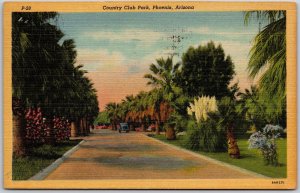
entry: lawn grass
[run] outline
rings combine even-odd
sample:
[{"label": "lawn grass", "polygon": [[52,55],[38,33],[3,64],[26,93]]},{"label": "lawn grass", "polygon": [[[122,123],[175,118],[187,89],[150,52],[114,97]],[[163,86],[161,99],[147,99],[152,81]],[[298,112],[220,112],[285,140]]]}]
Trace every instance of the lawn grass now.
[{"label": "lawn grass", "polygon": [[[240,159],[233,159],[228,156],[227,152],[222,152],[214,153],[199,151],[194,151],[200,154],[210,157],[214,159],[234,165],[269,177],[278,178],[286,178],[287,167],[286,166],[287,161],[286,140],[285,138],[280,138],[276,141],[278,149],[279,166],[276,167],[272,166],[268,166],[264,164],[263,158],[259,150],[253,149],[248,149],[248,143],[247,139],[238,139],[238,145],[240,149],[241,157]],[[183,137],[180,137],[176,140],[167,140],[164,135],[153,135],[152,137],[171,144],[182,147],[184,148],[183,143]]]},{"label": "lawn grass", "polygon": [[70,141],[66,141],[52,146],[50,145],[42,145],[38,147],[32,147],[28,149],[28,155],[25,157],[13,157],[12,170],[12,179],[15,180],[26,180],[28,179],[37,173],[44,168],[48,166],[57,159],[61,157],[66,152],[73,147],[78,144],[81,140],[72,140]]}]

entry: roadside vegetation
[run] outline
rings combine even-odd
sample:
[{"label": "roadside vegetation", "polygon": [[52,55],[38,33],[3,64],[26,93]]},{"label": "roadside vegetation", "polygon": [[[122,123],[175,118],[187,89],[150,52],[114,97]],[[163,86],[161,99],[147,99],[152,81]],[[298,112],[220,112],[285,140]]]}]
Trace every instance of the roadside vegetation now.
[{"label": "roadside vegetation", "polygon": [[48,166],[57,159],[61,157],[65,153],[73,147],[77,145],[81,140],[71,140],[69,141],[63,141],[52,146],[47,144],[44,144],[38,147],[32,147],[28,148],[26,156],[18,157],[14,157],[13,159],[12,168],[13,170],[12,175],[12,179],[15,180],[26,180],[38,173],[40,171]]},{"label": "roadside vegetation", "polygon": [[[197,47],[191,47],[183,54],[180,62],[174,64],[172,56],[157,59],[155,63],[149,65],[151,73],[144,76],[152,88],[150,92],[141,92],[135,96],[129,95],[121,103],[110,103],[100,115],[108,115],[112,128],[117,130],[117,125],[122,122],[127,122],[132,130],[143,131],[155,131],[156,136],[164,140],[218,159],[227,162],[273,177],[286,177],[286,147],[285,143],[286,129],[286,99],[285,80],[286,76],[285,39],[285,22],[286,16],[284,11],[253,11],[245,13],[245,27],[254,18],[260,20],[264,25],[253,40],[248,67],[249,77],[259,79],[255,84],[244,90],[240,90],[238,82],[232,82],[235,75],[234,60],[224,50],[221,45],[216,45],[213,41]],[[249,132],[248,139],[243,138]],[[165,135],[159,135],[163,131]]]},{"label": "roadside vegetation", "polygon": [[77,142],[69,141],[71,137],[88,135],[89,129],[98,113],[99,112],[96,91],[93,87],[93,83],[85,76],[86,71],[82,70],[82,65],[75,65],[76,57],[77,56],[75,42],[71,39],[64,39],[64,33],[54,24],[58,14],[54,12],[40,12],[38,13],[12,13],[12,100],[13,122],[13,179],[17,180],[26,179],[43,168],[62,155],[68,149],[77,144]]},{"label": "roadside vegetation", "polygon": [[[94,124],[110,124],[113,130],[117,130],[120,124],[124,122],[128,123],[130,130],[141,131],[153,131],[159,139],[244,168],[273,177],[286,177],[286,139],[281,138],[286,136],[286,58],[285,25],[286,15],[285,11],[255,11],[245,13],[245,25],[254,18],[262,21],[263,27],[253,40],[248,67],[250,78],[259,78],[257,82],[249,88],[241,91],[238,82],[233,82],[235,75],[234,58],[230,58],[230,53],[225,53],[221,44],[217,45],[212,41],[206,44],[188,48],[179,62],[174,62],[172,55],[166,58],[158,58],[155,63],[149,65],[150,73],[143,75],[152,89],[148,92],[142,91],[136,95],[128,95],[120,103],[112,102],[106,105],[105,109],[99,113],[97,95],[92,82],[85,75],[86,71],[82,69],[82,65],[75,65],[77,56],[75,42],[71,39],[64,39],[64,34],[54,23],[58,13],[13,13],[12,44],[12,81],[13,89],[12,93],[13,127],[13,173],[14,179],[25,179],[50,163],[60,156],[75,143],[69,141],[71,137],[88,135]],[[29,163],[33,169],[28,171]],[[246,132],[251,134],[245,139]],[[166,135],[159,135],[162,131]]]},{"label": "roadside vegetation", "polygon": [[[205,156],[233,165],[270,177],[277,178],[287,178],[287,173],[286,171],[287,167],[287,145],[286,147],[287,140],[284,138],[279,139],[276,143],[277,145],[278,156],[279,154],[278,161],[279,163],[276,168],[270,165],[266,165],[264,160],[259,150],[251,149],[248,148],[249,144],[247,138],[243,138],[236,140],[239,147],[241,155],[240,159],[232,159],[228,156],[227,152],[208,152],[200,150],[192,150],[195,152]],[[164,135],[153,135],[149,134],[149,136],[170,144],[181,147],[182,148],[186,148],[183,136],[178,137],[178,140],[167,140]]]}]

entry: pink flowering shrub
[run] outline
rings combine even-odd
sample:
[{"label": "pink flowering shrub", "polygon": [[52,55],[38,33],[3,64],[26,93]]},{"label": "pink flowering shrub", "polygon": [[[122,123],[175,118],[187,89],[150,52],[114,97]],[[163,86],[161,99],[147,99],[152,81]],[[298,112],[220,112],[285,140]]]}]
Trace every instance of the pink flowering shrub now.
[{"label": "pink flowering shrub", "polygon": [[59,142],[64,140],[68,140],[70,136],[71,124],[67,119],[58,117],[54,117],[53,120],[54,128],[53,126],[54,131],[54,135],[56,142]]},{"label": "pink flowering shrub", "polygon": [[30,108],[26,110],[25,119],[26,121],[25,136],[27,143],[31,144],[35,144],[44,143],[47,137],[50,136],[50,130],[45,123],[44,118],[43,120],[41,109],[39,108]]},{"label": "pink flowering shrub", "polygon": [[[39,144],[44,143],[49,140],[50,137],[51,139],[51,132],[49,124],[46,123],[46,119],[44,119],[40,108],[30,108],[26,110],[25,119],[26,120],[25,137],[28,145],[29,144]],[[52,132],[55,141],[58,142],[65,140],[68,140],[70,136],[70,123],[67,119],[58,117],[54,117],[52,121],[53,121],[53,134]]]}]

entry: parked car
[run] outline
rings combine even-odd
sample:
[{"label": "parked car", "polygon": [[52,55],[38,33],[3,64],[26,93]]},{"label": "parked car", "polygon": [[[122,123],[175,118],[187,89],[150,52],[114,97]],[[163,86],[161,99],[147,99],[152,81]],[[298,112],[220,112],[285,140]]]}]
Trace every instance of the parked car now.
[{"label": "parked car", "polygon": [[104,125],[100,125],[96,126],[96,129],[108,129],[108,126]]},{"label": "parked car", "polygon": [[155,131],[155,126],[156,125],[152,124],[146,129],[147,132],[151,132]]},{"label": "parked car", "polygon": [[123,130],[124,131],[127,133],[129,132],[129,128],[128,123],[120,123],[120,127],[118,129],[120,134]]},{"label": "parked car", "polygon": [[136,129],[135,127],[135,131],[140,132],[144,131],[143,130],[141,127],[137,127]]}]

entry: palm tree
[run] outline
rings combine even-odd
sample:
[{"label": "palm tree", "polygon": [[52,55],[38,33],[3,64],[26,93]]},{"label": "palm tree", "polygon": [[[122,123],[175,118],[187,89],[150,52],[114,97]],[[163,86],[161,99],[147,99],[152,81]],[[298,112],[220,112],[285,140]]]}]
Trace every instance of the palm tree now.
[{"label": "palm tree", "polygon": [[[161,93],[156,93],[158,97],[153,97],[159,100],[156,101],[159,102],[159,109],[164,112],[163,115],[166,115],[166,112],[170,112],[170,109],[164,109],[167,108],[171,108],[170,104],[171,102],[174,98],[174,90],[176,78],[178,77],[179,71],[180,63],[173,64],[173,60],[172,57],[168,57],[166,60],[162,58],[156,60],[156,64],[151,64],[150,67],[152,74],[146,74],[145,73],[144,78],[150,79],[149,80],[147,84],[155,87],[161,89],[162,94],[163,98],[159,98]],[[174,135],[175,131],[174,128],[168,126],[168,130],[167,135],[176,136]],[[159,133],[159,130],[158,125],[160,124],[156,124],[156,133]],[[162,117],[161,116],[162,112],[160,112],[160,117],[157,117],[159,123],[160,122]],[[154,106],[157,111],[158,108],[158,104],[157,102]],[[167,136],[167,138],[173,138],[168,136]]]},{"label": "palm tree", "polygon": [[150,70],[153,74],[146,74],[145,73],[144,78],[150,79],[149,80],[147,84],[155,87],[162,88],[167,92],[171,92],[172,88],[172,85],[174,85],[175,79],[179,72],[178,73],[179,66],[180,68],[180,63],[173,64],[173,60],[172,57],[168,57],[166,60],[162,58],[156,60],[156,64],[151,64],[150,66]]},{"label": "palm tree", "polygon": [[234,130],[242,125],[243,119],[241,115],[244,112],[239,112],[236,110],[237,106],[236,101],[231,99],[230,97],[223,97],[220,101],[218,105],[218,113],[220,117],[221,122],[220,120],[221,125],[225,128],[227,136],[228,148],[228,153],[231,158],[239,158],[240,156],[240,151],[236,140],[234,134]]},{"label": "palm tree", "polygon": [[253,42],[253,45],[250,52],[250,59],[248,64],[248,68],[250,72],[250,76],[253,78],[257,76],[262,73],[259,82],[259,88],[268,99],[275,98],[284,106],[286,95],[286,91],[285,87],[286,81],[286,11],[249,11],[245,13],[245,23],[246,25],[254,14],[261,23],[266,25],[256,36]]},{"label": "palm tree", "polygon": [[284,126],[285,126],[286,117],[283,112],[284,112],[284,109],[281,110],[281,104],[278,104],[278,102],[276,98],[266,99],[266,98],[262,96],[260,89],[255,86],[252,85],[250,89],[245,89],[245,91],[244,92],[240,92],[236,95],[239,97],[239,105],[240,109],[242,109],[246,111],[245,115],[246,120],[250,121],[253,125],[258,130],[262,128],[267,124],[278,124]]},{"label": "palm tree", "polygon": [[[38,104],[41,100],[43,89],[48,78],[49,69],[48,62],[53,60],[53,55],[49,54],[48,46],[44,42],[42,37],[45,31],[48,31],[51,27],[52,32],[56,34],[58,38],[62,37],[62,33],[58,30],[55,31],[52,25],[48,23],[49,20],[55,18],[57,14],[53,12],[46,13],[12,13],[12,77],[13,121],[13,145],[13,151],[16,156],[22,155],[25,153],[24,120],[25,122],[24,111],[27,106],[33,106]],[[41,73],[42,71],[48,73]]]},{"label": "palm tree", "polygon": [[108,103],[105,108],[106,112],[107,111],[110,118],[111,125],[113,130],[117,130],[118,113],[118,111],[119,105],[117,103],[111,102],[112,103]]},{"label": "palm tree", "polygon": [[149,99],[150,107],[148,107],[153,109],[153,112],[152,117],[155,121],[155,131],[158,136],[160,134],[161,116],[160,109],[160,105],[163,101],[163,94],[162,89],[154,89],[150,92]]},{"label": "palm tree", "polygon": [[[83,118],[83,127],[87,128],[87,120],[98,114],[98,103],[96,93],[90,80],[83,76],[85,72],[79,68],[83,66],[74,67],[76,60],[76,55],[75,44],[73,40],[64,40],[62,44],[60,42],[65,34],[49,21],[56,17],[58,13],[51,12],[47,13],[13,13],[12,48],[13,94],[13,109],[14,115],[13,119],[15,123],[13,128],[14,132],[14,152],[21,152],[23,142],[22,121],[24,114],[23,109],[26,107],[41,107],[44,115],[46,115],[51,129],[53,123],[52,118],[58,116],[70,118]],[[51,130],[50,142],[54,141],[53,128]]]},{"label": "palm tree", "polygon": [[135,129],[132,127],[134,127],[133,123],[132,114],[134,97],[133,95],[129,95],[124,98],[126,99],[123,99],[121,104],[122,114],[122,118],[124,122],[128,122],[130,130],[131,130]]}]

